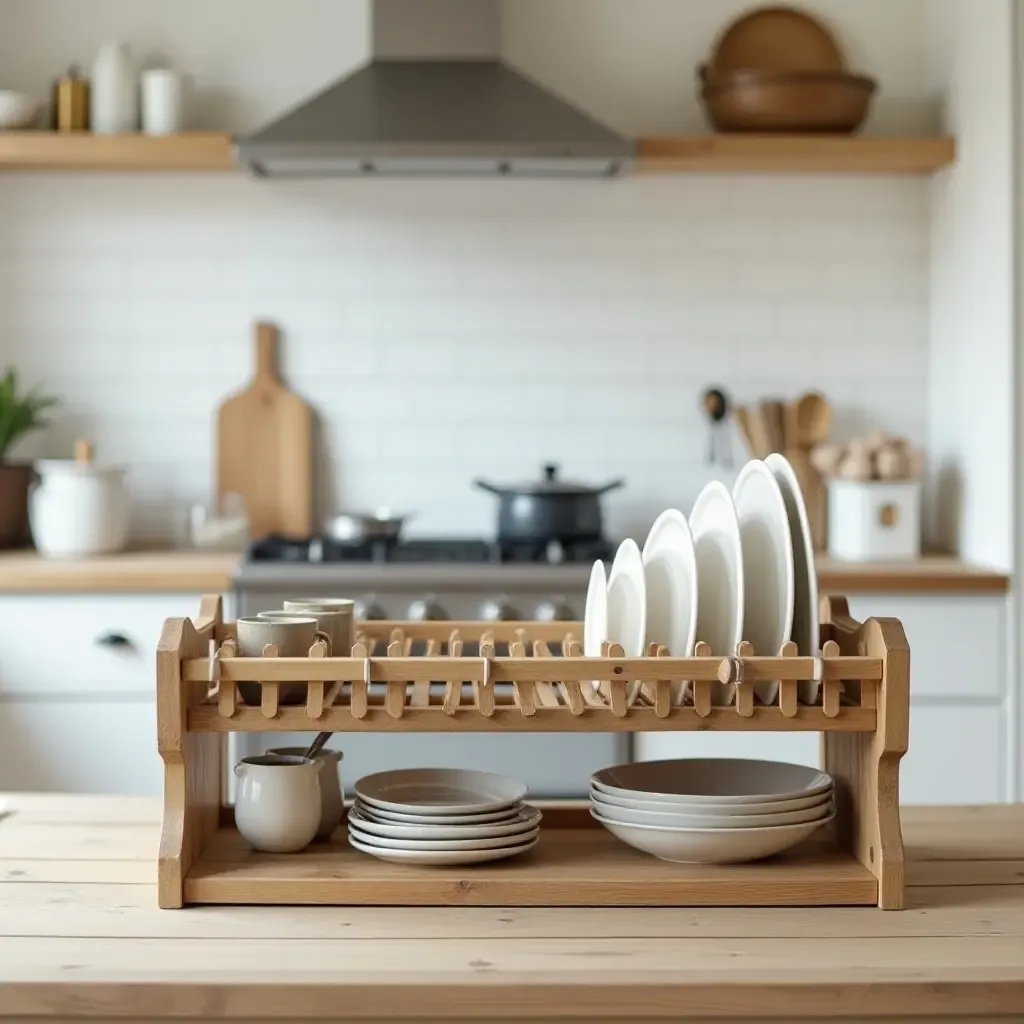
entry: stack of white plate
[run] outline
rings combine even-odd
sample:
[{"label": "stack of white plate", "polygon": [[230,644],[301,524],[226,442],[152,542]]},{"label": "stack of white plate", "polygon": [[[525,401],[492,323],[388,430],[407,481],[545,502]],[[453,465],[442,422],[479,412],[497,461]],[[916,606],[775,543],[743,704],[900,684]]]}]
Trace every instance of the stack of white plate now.
[{"label": "stack of white plate", "polygon": [[801,842],[833,817],[832,780],[828,774],[806,766],[761,760],[708,758],[639,762],[603,769],[591,777],[591,815],[626,844],[665,860],[684,863],[738,863],[775,855]]},{"label": "stack of white plate", "polygon": [[525,852],[538,843],[541,811],[522,803],[527,791],[526,786],[514,779],[486,772],[457,769],[426,768],[390,771],[364,777],[354,785],[356,800],[348,815],[349,842],[355,849],[387,861],[426,865],[462,865],[504,859]]}]

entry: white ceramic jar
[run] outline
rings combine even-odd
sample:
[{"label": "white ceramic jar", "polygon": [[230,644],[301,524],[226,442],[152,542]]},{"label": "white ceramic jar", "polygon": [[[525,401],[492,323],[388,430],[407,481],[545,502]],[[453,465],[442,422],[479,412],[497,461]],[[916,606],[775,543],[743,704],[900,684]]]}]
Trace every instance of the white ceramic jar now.
[{"label": "white ceramic jar", "polygon": [[127,45],[112,42],[104,45],[99,52],[93,65],[90,87],[90,124],[92,132],[99,135],[130,133],[138,130],[139,118],[138,84]]},{"label": "white ceramic jar", "polygon": [[831,480],[828,487],[828,555],[838,560],[855,562],[872,561],[907,561],[919,558],[921,545],[920,500],[921,486],[918,480],[890,481]]},{"label": "white ceramic jar", "polygon": [[303,850],[316,836],[321,821],[320,762],[302,757],[268,754],[244,759],[235,766],[235,774],[241,780],[236,792],[235,821],[239,832],[255,849],[275,853],[293,853]]},{"label": "white ceramic jar", "polygon": [[181,75],[171,69],[159,68],[142,71],[140,79],[141,91],[141,117],[142,129],[145,134],[157,136],[176,134],[182,130],[184,98],[184,81]]},{"label": "white ceramic jar", "polygon": [[79,557],[117,552],[124,549],[128,538],[129,506],[125,469],[117,467],[101,467],[86,459],[70,460],[41,460],[34,465],[39,478],[30,488],[29,511],[31,534],[36,547],[43,557]]}]

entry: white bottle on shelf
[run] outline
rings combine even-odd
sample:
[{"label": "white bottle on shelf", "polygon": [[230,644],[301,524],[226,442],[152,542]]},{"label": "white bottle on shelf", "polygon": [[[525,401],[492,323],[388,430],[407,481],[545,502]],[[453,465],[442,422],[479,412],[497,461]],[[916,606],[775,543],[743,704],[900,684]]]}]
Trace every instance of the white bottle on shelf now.
[{"label": "white bottle on shelf", "polygon": [[90,111],[92,131],[96,134],[118,134],[138,131],[138,98],[136,77],[127,45],[113,42],[104,45],[97,56],[92,71]]}]

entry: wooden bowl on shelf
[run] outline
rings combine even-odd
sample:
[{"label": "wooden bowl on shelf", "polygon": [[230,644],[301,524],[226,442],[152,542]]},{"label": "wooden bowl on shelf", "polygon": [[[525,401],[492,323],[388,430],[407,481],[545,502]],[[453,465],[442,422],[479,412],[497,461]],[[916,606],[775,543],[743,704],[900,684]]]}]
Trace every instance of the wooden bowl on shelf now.
[{"label": "wooden bowl on shelf", "polygon": [[802,72],[770,73],[738,71],[706,81],[701,95],[708,118],[716,130],[723,132],[805,133],[853,133],[861,127],[868,114],[877,83],[870,78],[841,72]]},{"label": "wooden bowl on shelf", "polygon": [[756,70],[764,72],[811,71],[826,72],[844,71],[845,63],[840,45],[827,26],[805,11],[788,6],[766,6],[749,11],[731,23],[716,41],[709,63],[713,75],[743,70]]}]

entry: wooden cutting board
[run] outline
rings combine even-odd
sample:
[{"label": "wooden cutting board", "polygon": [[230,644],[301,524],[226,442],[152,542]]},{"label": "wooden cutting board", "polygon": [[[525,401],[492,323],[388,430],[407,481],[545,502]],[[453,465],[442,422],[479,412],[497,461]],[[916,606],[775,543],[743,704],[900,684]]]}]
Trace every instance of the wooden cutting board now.
[{"label": "wooden cutting board", "polygon": [[278,330],[273,324],[257,323],[255,332],[256,356],[255,376],[245,389],[225,400],[219,407],[217,417],[217,493],[220,500],[228,493],[238,493],[244,498],[254,540],[273,532],[296,537],[308,537],[312,532],[312,409],[281,382],[277,370]]}]

